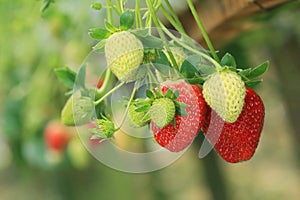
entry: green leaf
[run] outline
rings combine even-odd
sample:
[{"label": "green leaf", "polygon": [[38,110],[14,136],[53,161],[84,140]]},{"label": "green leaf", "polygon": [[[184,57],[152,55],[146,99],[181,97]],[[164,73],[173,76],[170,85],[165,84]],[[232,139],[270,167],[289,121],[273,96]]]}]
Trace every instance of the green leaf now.
[{"label": "green leaf", "polygon": [[247,77],[250,79],[252,79],[260,76],[264,73],[265,73],[268,68],[269,64],[268,60],[267,62],[265,62],[262,64],[256,67],[251,70]]},{"label": "green leaf", "polygon": [[236,63],[235,58],[231,55],[232,54],[226,53],[221,60],[220,64],[222,65],[220,66],[228,66],[236,68]]},{"label": "green leaf", "polygon": [[69,88],[73,88],[75,82],[76,76],[76,72],[72,71],[70,68],[66,67],[64,68],[59,68],[55,69],[56,76],[58,77],[61,82]]},{"label": "green leaf", "polygon": [[128,30],[133,27],[134,23],[134,16],[133,12],[129,11],[126,11],[121,15],[120,20],[120,29],[123,30]]},{"label": "green leaf", "polygon": [[86,65],[82,65],[80,68],[76,78],[76,88],[79,89],[85,89],[86,72]]},{"label": "green leaf", "polygon": [[163,65],[168,66],[170,65],[169,61],[167,57],[163,51],[161,50],[157,50],[155,60],[152,62],[154,63]]},{"label": "green leaf", "polygon": [[89,30],[89,35],[94,39],[98,40],[102,40],[108,38],[112,33],[109,31],[105,29],[101,28],[92,28],[90,29]]},{"label": "green leaf", "polygon": [[104,52],[104,48],[105,46],[106,40],[102,40],[96,44],[93,48],[95,51],[100,52]]},{"label": "green leaf", "polygon": [[112,33],[119,31],[120,30],[107,21],[105,21],[105,25],[106,29]]},{"label": "green leaf", "polygon": [[243,70],[237,73],[241,76],[241,77],[247,80],[248,80],[248,77],[252,69],[250,68]]},{"label": "green leaf", "polygon": [[91,7],[92,9],[97,10],[101,10],[102,8],[102,4],[99,2],[92,2]]},{"label": "green leaf", "polygon": [[180,73],[186,78],[192,78],[196,76],[197,73],[198,75],[198,70],[196,68],[189,60],[185,60],[182,64],[181,68],[180,69]]},{"label": "green leaf", "polygon": [[51,3],[54,3],[54,0],[44,0],[42,5],[40,9],[41,12],[43,12],[49,7]]},{"label": "green leaf", "polygon": [[150,90],[146,90],[146,96],[151,99],[154,99],[155,97],[152,91]]},{"label": "green leaf", "polygon": [[142,37],[147,37],[149,34],[149,29],[133,29],[135,30],[130,30],[131,33],[135,35],[135,36],[139,38]]},{"label": "green leaf", "polygon": [[132,32],[142,43],[144,47],[144,48],[157,49],[162,49],[163,47],[163,42],[160,38],[147,34],[148,35],[136,34],[138,32]]},{"label": "green leaf", "polygon": [[245,81],[246,86],[252,88],[256,86],[262,82],[262,81],[260,78],[259,80],[255,80]]},{"label": "green leaf", "polygon": [[203,75],[203,76],[207,76],[215,72],[217,70],[213,67],[205,64],[204,63],[201,56],[197,55],[193,55],[189,57],[182,63],[181,70],[180,70],[185,77],[188,78],[195,78],[193,77],[198,76],[199,73]]}]

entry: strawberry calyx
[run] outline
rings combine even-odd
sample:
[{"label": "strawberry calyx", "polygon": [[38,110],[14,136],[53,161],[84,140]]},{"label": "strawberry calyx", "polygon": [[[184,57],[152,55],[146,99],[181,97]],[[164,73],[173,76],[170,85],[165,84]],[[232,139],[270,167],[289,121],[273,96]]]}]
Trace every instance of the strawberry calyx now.
[{"label": "strawberry calyx", "polygon": [[133,100],[129,106],[128,112],[128,116],[132,126],[137,127],[142,127],[146,125],[149,122],[150,118],[149,112],[145,111],[140,111],[138,110],[140,103],[144,104],[145,99],[139,98],[134,100]]},{"label": "strawberry calyx", "polygon": [[115,129],[115,125],[113,121],[107,117],[103,115],[101,115],[101,118],[96,120],[93,125],[94,125],[95,128],[91,128],[90,131],[92,133],[91,140],[100,139],[109,139],[113,137],[115,132],[119,130],[116,127]]},{"label": "strawberry calyx", "polygon": [[146,93],[147,98],[145,99],[140,98],[133,100],[131,104],[135,108],[129,107],[128,115],[131,122],[135,125],[139,126],[143,126],[147,124],[151,119],[157,127],[162,128],[168,124],[173,121],[175,125],[175,114],[179,116],[186,116],[187,114],[186,110],[187,106],[185,103],[180,102],[176,100],[179,96],[179,92],[177,89],[174,93],[170,87],[165,93],[156,89],[152,90],[147,90]]}]

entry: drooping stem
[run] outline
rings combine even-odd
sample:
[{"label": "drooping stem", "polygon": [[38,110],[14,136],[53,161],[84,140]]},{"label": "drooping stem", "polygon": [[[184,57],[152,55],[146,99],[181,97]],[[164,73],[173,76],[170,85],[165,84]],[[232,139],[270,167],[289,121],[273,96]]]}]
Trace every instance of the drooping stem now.
[{"label": "drooping stem", "polygon": [[111,0],[106,0],[108,6],[112,9],[120,16],[122,13],[118,10],[120,9],[116,8],[116,6],[112,4]]},{"label": "drooping stem", "polygon": [[177,15],[170,2],[168,1],[170,0],[165,0],[165,2],[171,14],[171,15],[174,19],[176,24],[180,27],[181,27],[182,31],[182,32],[179,31],[181,34],[186,32],[184,30],[184,29],[181,22],[180,21]]},{"label": "drooping stem", "polygon": [[124,1],[122,0],[115,0],[116,4],[116,7],[119,12],[122,13],[124,12]]},{"label": "drooping stem", "polygon": [[128,113],[129,107],[134,98],[135,94],[137,90],[137,89],[136,85],[135,85],[131,94],[131,96],[127,104],[127,106],[123,116],[120,124],[117,129],[118,130],[122,127],[124,123]]},{"label": "drooping stem", "polygon": [[160,7],[160,8],[162,12],[167,19],[176,30],[181,33],[185,33],[185,32],[182,26],[181,27],[181,22],[179,25],[178,22],[174,20],[172,16],[170,16],[170,15],[166,9],[165,9],[163,5]]},{"label": "drooping stem", "polygon": [[150,13],[151,16],[153,21],[157,28],[157,31],[159,35],[163,42],[169,56],[172,64],[175,69],[175,70],[179,71],[179,69],[176,62],[174,57],[169,48],[167,42],[168,44],[168,41],[164,34],[164,33],[161,28],[160,24],[161,24],[159,19],[157,18],[155,9],[153,5],[152,4],[151,0],[146,0]]},{"label": "drooping stem", "polygon": [[216,53],[216,52],[213,46],[211,41],[208,36],[208,35],[198,14],[193,4],[192,0],[187,0],[188,5],[197,24],[207,45],[214,59],[218,62],[220,62],[220,60]]},{"label": "drooping stem", "polygon": [[136,0],[135,10],[135,14],[136,28],[143,28],[141,13],[140,4],[140,0]]},{"label": "drooping stem", "polygon": [[96,99],[97,99],[104,95],[104,93],[105,93],[110,82],[112,72],[111,71],[108,67],[107,69],[104,77],[104,81],[101,87],[101,88],[96,91],[96,96],[95,94]]},{"label": "drooping stem", "polygon": [[121,83],[112,89],[103,96],[98,100],[94,102],[94,104],[95,106],[99,104],[110,95],[121,87],[125,84],[125,82],[121,82]]},{"label": "drooping stem", "polygon": [[112,23],[112,9],[110,5],[111,1],[110,3],[110,0],[106,0],[107,5],[108,5],[106,9],[107,15],[107,19],[109,23]]},{"label": "drooping stem", "polygon": [[214,66],[218,69],[221,69],[222,68],[218,62],[217,61],[206,54],[191,47],[180,40],[176,37],[161,23],[160,24],[160,25],[166,34],[173,40],[179,44],[184,48],[196,54],[205,58],[211,62],[212,62]]}]

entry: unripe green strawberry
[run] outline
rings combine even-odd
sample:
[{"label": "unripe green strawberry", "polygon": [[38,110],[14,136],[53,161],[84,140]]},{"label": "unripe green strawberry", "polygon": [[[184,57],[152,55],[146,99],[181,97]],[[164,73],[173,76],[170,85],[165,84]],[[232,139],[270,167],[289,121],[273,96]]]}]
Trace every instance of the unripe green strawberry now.
[{"label": "unripe green strawberry", "polygon": [[69,126],[81,125],[90,122],[91,118],[93,114],[94,106],[93,101],[88,97],[81,97],[78,99],[73,100],[74,98],[72,95],[67,101],[61,113],[61,120],[64,125]]},{"label": "unripe green strawberry", "polygon": [[[187,57],[188,56],[184,53],[183,48],[177,47],[170,47],[170,50],[171,52],[174,57],[176,63],[179,68],[180,68],[182,64]],[[164,52],[166,55],[170,63],[172,63],[171,59],[167,51],[164,51]]]},{"label": "unripe green strawberry", "polygon": [[175,111],[175,106],[174,101],[168,98],[158,98],[160,99],[155,99],[150,109],[150,117],[156,127],[161,128],[165,127],[167,125],[174,119]]},{"label": "unripe green strawberry", "polygon": [[131,103],[128,110],[128,116],[132,126],[137,127],[141,127],[146,125],[149,121],[149,113],[145,112],[140,112],[136,111],[137,108],[138,107],[133,104],[135,103]]},{"label": "unripe green strawberry", "polygon": [[135,80],[135,76],[139,67],[143,60],[144,52],[143,46],[140,40],[131,33],[127,31],[120,31],[122,32],[117,32],[110,36],[107,40],[105,46],[105,55],[107,62],[108,66],[117,77],[119,80],[127,82]]},{"label": "unripe green strawberry", "polygon": [[203,85],[203,95],[205,100],[209,105],[224,121],[232,123],[236,121],[242,111],[244,103],[244,100],[246,93],[245,83],[242,80],[240,76],[236,73],[228,70],[225,70],[220,72],[216,72],[207,79]]}]

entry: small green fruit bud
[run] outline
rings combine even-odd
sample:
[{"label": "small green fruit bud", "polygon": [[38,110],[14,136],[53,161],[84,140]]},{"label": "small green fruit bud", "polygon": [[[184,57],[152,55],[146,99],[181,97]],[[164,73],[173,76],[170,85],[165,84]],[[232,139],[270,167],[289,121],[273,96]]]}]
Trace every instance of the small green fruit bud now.
[{"label": "small green fruit bud", "polygon": [[82,125],[88,123],[91,119],[93,114],[94,106],[92,99],[88,97],[80,97],[79,99],[75,99],[73,98],[75,97],[71,96],[66,103],[62,111],[61,115],[61,119],[63,124],[69,126]]}]

